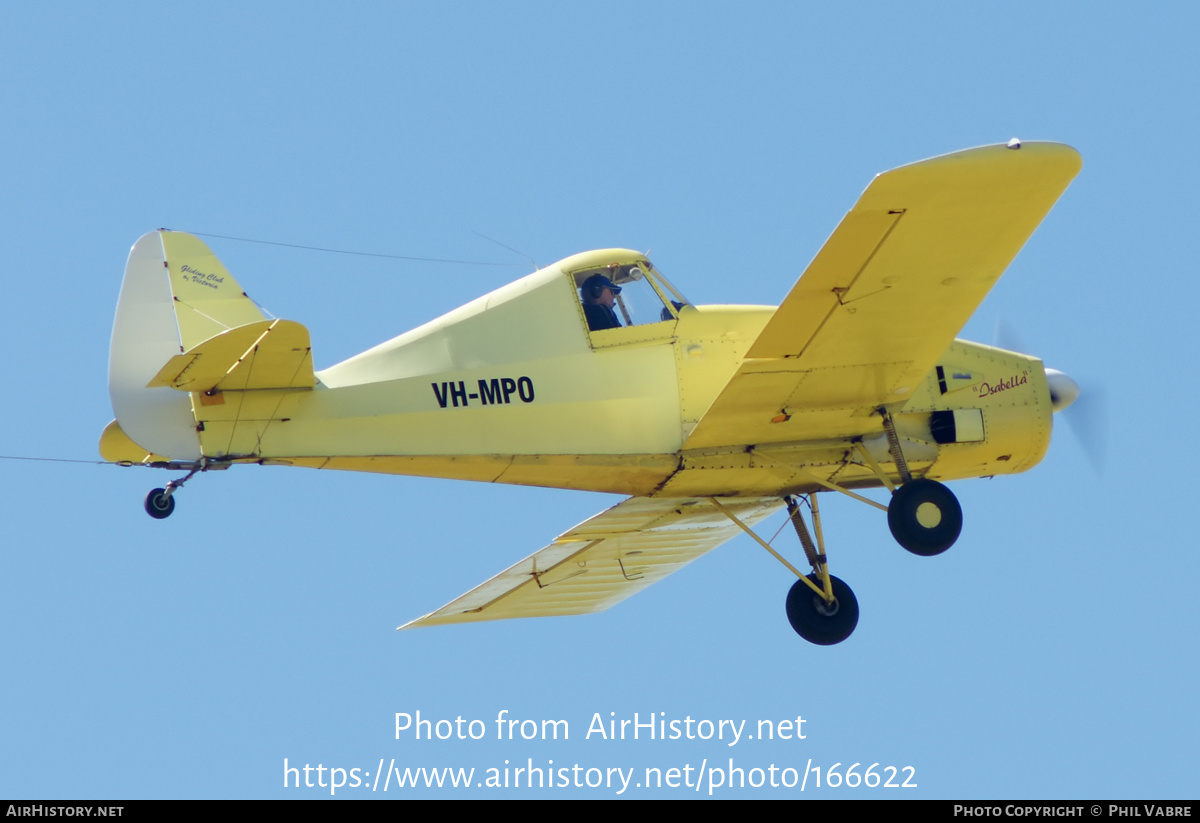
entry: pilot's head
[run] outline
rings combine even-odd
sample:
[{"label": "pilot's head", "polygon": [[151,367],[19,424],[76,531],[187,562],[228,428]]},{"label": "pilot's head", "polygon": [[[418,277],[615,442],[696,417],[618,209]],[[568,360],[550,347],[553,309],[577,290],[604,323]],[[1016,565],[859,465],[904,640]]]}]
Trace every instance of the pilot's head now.
[{"label": "pilot's head", "polygon": [[622,289],[614,284],[606,275],[597,273],[586,279],[581,287],[581,296],[584,303],[597,304],[613,307],[616,295],[620,294]]}]

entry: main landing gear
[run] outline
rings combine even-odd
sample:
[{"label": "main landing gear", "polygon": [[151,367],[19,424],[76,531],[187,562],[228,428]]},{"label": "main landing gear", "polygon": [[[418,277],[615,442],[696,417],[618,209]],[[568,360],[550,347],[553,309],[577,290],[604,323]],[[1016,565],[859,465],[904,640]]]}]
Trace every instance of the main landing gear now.
[{"label": "main landing gear", "polygon": [[932,479],[915,479],[896,489],[888,507],[888,525],[895,539],[905,549],[919,556],[932,556],[945,552],[957,539],[962,529],[962,509],[956,498],[948,488]]},{"label": "main landing gear", "polygon": [[[803,574],[713,498],[714,505],[792,571],[797,578],[786,598],[786,613],[792,628],[804,639],[819,645],[834,645],[847,639],[857,626],[859,611],[857,599],[848,585],[828,572],[816,491],[799,497],[783,496],[789,515],[812,571],[808,574]],[[928,478],[913,478],[905,460],[890,413],[885,409],[879,409],[891,456],[902,484],[898,487],[859,440],[855,446],[861,460],[893,494],[887,506],[862,496],[848,488],[799,469],[813,484],[838,492],[887,511],[889,527],[896,541],[909,552],[922,556],[938,555],[951,547],[960,535],[963,520],[961,507],[953,493],[941,483]],[[756,448],[753,454],[794,470],[798,469]],[[805,523],[801,507],[805,502],[810,510],[815,542]]]},{"label": "main landing gear", "polygon": [[941,483],[927,478],[914,479],[906,462],[892,416],[886,408],[880,408],[880,412],[890,454],[903,484],[897,489],[859,442],[858,448],[880,480],[892,491],[892,498],[887,508],[889,528],[897,542],[908,551],[921,556],[934,556],[950,548],[958,538],[962,527],[962,509],[953,493]]},{"label": "main landing gear", "polygon": [[786,602],[786,613],[793,630],[806,640],[818,645],[834,645],[848,638],[857,625],[859,614],[858,600],[848,585],[838,578],[829,574],[816,494],[807,496],[817,542],[811,536],[804,521],[800,504],[791,496],[783,498],[791,521],[813,573],[798,578],[789,591]]},{"label": "main landing gear", "polygon": [[[794,573],[797,579],[786,597],[786,615],[793,630],[804,639],[817,645],[835,645],[847,639],[856,628],[859,617],[859,604],[851,588],[839,578],[828,573],[818,502],[818,494],[814,492],[800,497],[784,496],[789,516],[803,549],[812,573],[804,574],[729,512],[714,498],[710,498],[714,505]],[[912,553],[924,556],[940,554],[953,544],[961,532],[963,512],[953,493],[942,484],[930,479],[919,478],[893,488],[893,498],[886,507],[844,488],[825,483],[831,488],[887,511],[890,528],[898,543]],[[805,522],[802,508],[806,504],[811,511],[812,533]]]},{"label": "main landing gear", "polygon": [[803,498],[810,509],[816,541],[810,533],[802,515],[801,502],[790,496],[783,497],[789,513],[789,518],[803,547],[807,561],[813,571],[806,576],[730,512],[716,498],[709,498],[718,509],[796,575],[797,579],[786,598],[786,613],[792,628],[804,639],[818,645],[834,645],[848,638],[857,625],[859,614],[857,598],[847,584],[828,572],[817,496],[814,492]]},{"label": "main landing gear", "polygon": [[791,588],[786,599],[786,611],[789,622],[796,633],[806,640],[818,645],[833,645],[841,642],[850,636],[857,624],[859,611],[857,599],[848,585],[835,576],[829,575],[833,599],[827,602],[823,594],[817,594],[805,583],[820,584],[819,576],[814,574],[802,580],[798,580]]},{"label": "main landing gear", "polygon": [[[803,521],[799,504],[794,498],[784,497],[790,516],[813,572],[800,578],[792,586],[786,599],[786,612],[792,628],[804,639],[818,645],[832,645],[842,642],[853,632],[858,622],[859,608],[855,595],[846,583],[828,573],[816,494],[808,495],[817,540],[815,546]],[[887,508],[889,526],[895,539],[902,547],[916,555],[931,556],[945,552],[957,539],[962,529],[962,509],[956,498],[949,489],[936,480],[913,479],[896,489]]]}]

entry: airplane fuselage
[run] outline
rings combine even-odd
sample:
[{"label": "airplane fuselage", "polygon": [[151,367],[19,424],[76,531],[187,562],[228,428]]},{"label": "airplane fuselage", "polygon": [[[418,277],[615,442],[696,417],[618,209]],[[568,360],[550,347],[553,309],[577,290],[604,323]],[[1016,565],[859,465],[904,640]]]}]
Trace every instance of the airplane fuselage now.
[{"label": "airplane fuselage", "polygon": [[[881,485],[852,446],[858,439],[892,476],[880,415],[869,407],[850,417],[805,406],[773,426],[770,442],[725,441],[683,448],[693,430],[745,358],[746,351],[775,312],[771,306],[684,306],[675,317],[655,323],[589,333],[569,273],[588,257],[637,254],[608,250],[577,255],[533,274],[349,360],[317,372],[315,388],[192,394],[202,453],[206,458],[673,497],[770,495],[815,490],[812,474],[847,487]],[[1041,363],[1032,358],[957,340],[914,396],[893,412],[911,468],[931,477],[950,479],[1023,471],[1040,461],[1050,438],[1051,410]],[[931,421],[957,412],[959,421],[953,440],[939,443]]]}]

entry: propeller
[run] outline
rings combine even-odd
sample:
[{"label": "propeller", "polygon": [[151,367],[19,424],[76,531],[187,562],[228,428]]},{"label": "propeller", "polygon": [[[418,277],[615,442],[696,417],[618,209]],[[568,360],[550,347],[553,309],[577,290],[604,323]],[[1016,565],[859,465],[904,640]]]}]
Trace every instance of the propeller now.
[{"label": "propeller", "polygon": [[1105,464],[1108,440],[1107,391],[1098,384],[1093,384],[1084,392],[1073,379],[1058,370],[1047,368],[1045,370],[1051,393],[1051,402],[1055,412],[1064,411],[1064,418],[1097,473],[1103,474]]},{"label": "propeller", "polygon": [[1074,380],[1064,373],[1056,369],[1044,368],[1050,393],[1052,407],[1054,412],[1062,411],[1071,406],[1078,398],[1080,394],[1080,387]]},{"label": "propeller", "polygon": [[[1098,381],[1086,381],[1086,389],[1065,373],[1056,369],[1046,368],[1045,372],[1050,390],[1052,407],[1055,413],[1066,412],[1063,417],[1082,448],[1093,468],[1099,474],[1103,474],[1109,437],[1108,432],[1107,391]],[[997,318],[994,331],[994,346],[1016,352],[1030,352],[1007,325]]]}]

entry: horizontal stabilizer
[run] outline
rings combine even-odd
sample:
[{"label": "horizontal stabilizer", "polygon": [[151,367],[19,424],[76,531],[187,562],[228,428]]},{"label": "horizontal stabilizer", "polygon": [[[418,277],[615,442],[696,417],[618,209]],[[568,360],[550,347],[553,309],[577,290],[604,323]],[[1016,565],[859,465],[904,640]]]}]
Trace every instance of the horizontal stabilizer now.
[{"label": "horizontal stabilizer", "polygon": [[148,384],[147,388],[165,386],[188,392],[236,391],[245,390],[312,388],[315,384],[308,330],[302,324],[285,320],[263,320],[218,333],[183,353],[170,358]]},{"label": "horizontal stabilizer", "polygon": [[117,420],[113,420],[105,428],[100,439],[99,450],[103,459],[113,463],[126,463],[135,464],[146,463],[167,462],[168,458],[153,453],[134,442],[121,428]]},{"label": "horizontal stabilizer", "polygon": [[[701,498],[667,499],[633,497],[588,520],[557,538],[551,545],[525,559],[442,608],[399,628],[523,617],[580,614],[605,610],[675,571],[738,534],[741,530],[709,501]],[[781,506],[780,498],[724,499],[722,505],[750,527]]]}]

